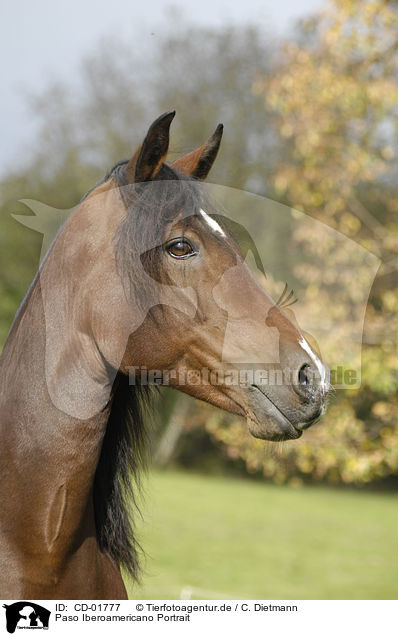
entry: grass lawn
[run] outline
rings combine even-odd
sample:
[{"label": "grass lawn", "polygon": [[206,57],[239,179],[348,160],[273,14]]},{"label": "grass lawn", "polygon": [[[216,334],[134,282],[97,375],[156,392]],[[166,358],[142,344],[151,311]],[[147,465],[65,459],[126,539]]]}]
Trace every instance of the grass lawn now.
[{"label": "grass lawn", "polygon": [[304,599],[398,599],[398,495],[331,490],[318,488],[295,489],[247,481],[174,472],[151,473],[146,488],[146,503],[142,506],[143,518],[138,527],[141,543],[146,553],[142,585],[138,586],[126,579],[130,598],[165,599],[180,598],[185,595],[192,598]]}]

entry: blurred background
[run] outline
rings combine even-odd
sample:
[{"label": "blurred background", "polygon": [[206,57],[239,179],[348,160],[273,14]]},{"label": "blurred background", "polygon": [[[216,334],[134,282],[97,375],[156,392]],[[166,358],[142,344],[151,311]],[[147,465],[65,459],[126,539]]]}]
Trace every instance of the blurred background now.
[{"label": "blurred background", "polygon": [[[221,121],[226,129],[221,151],[211,174],[211,182],[253,192],[306,212],[369,250],[382,261],[368,299],[362,346],[362,383],[357,390],[337,391],[324,418],[298,441],[275,445],[250,438],[245,422],[165,388],[158,396],[151,422],[152,456],[140,529],[141,542],[147,555],[141,587],[127,581],[132,598],[398,598],[398,358],[397,343],[398,309],[398,2],[382,0],[323,0],[229,3],[217,1],[139,4],[125,0],[77,3],[18,0],[1,8],[2,126],[0,224],[0,341],[3,345],[15,313],[38,267],[42,236],[16,222],[10,214],[30,214],[20,199],[36,199],[58,209],[71,209],[117,160],[131,156],[151,123],[162,112],[176,108],[169,159],[199,146]],[[310,268],[295,273],[304,281],[315,307],[321,303],[320,282]],[[334,307],[343,302],[337,255],[329,255]],[[344,281],[344,302],[355,302],[360,266],[355,265]],[[316,258],[323,245],[302,236],[302,249]]]}]

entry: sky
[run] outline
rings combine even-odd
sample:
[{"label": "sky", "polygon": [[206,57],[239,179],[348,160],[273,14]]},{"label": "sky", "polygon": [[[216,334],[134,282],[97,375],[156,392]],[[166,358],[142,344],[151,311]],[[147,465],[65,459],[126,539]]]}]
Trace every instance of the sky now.
[{"label": "sky", "polygon": [[182,11],[182,16],[197,25],[220,26],[226,23],[241,24],[247,22],[261,23],[281,34],[286,33],[296,19],[312,13],[324,5],[326,0],[202,0],[151,0],[146,2],[134,0],[17,0],[9,2],[0,0],[0,74],[2,87],[0,105],[1,136],[0,153],[0,178],[30,151],[30,146],[34,139],[35,124],[29,105],[32,96],[38,95],[53,80],[70,80],[78,72],[79,60],[94,51],[101,37],[111,35],[125,39],[131,35],[134,46],[133,34],[139,32],[144,43],[150,43],[170,12],[170,7]]}]

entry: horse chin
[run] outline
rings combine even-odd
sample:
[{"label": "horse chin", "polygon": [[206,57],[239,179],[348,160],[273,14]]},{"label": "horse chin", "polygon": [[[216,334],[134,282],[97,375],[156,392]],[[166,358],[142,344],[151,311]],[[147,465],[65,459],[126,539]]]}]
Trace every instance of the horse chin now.
[{"label": "horse chin", "polygon": [[287,421],[283,425],[278,421],[267,418],[261,421],[254,419],[251,415],[247,417],[247,421],[250,434],[254,437],[257,438],[270,441],[283,441],[297,439],[302,436],[302,431],[297,429]]},{"label": "horse chin", "polygon": [[302,436],[302,431],[294,426],[275,405],[274,403],[269,400],[263,392],[257,389],[250,393],[249,402],[249,410],[247,414],[247,421],[249,430],[252,436],[258,438],[271,441],[280,441],[296,439]]}]

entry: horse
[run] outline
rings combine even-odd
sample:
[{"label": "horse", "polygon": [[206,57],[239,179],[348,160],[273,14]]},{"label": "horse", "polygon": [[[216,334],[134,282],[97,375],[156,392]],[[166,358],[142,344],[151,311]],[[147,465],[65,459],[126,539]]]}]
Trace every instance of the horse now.
[{"label": "horse", "polygon": [[[77,205],[52,244],[15,317],[0,359],[1,502],[0,541],[0,597],[7,599],[127,599],[121,571],[137,578],[139,571],[138,545],[129,509],[133,505],[146,445],[145,409],[150,398],[150,387],[139,375],[132,380],[131,369],[157,370],[162,382],[235,415],[246,418],[251,435],[268,440],[295,439],[323,414],[328,387],[327,368],[296,326],[266,292],[247,265],[232,233],[207,198],[202,185],[218,153],[223,130],[222,124],[203,145],[170,164],[166,163],[173,110],[160,116],[149,128],[143,142],[130,159],[118,163]],[[259,380],[247,384],[180,381],[182,371],[196,373],[205,368],[227,373],[234,366],[223,353],[226,326],[236,324],[230,347],[243,355],[250,348],[265,354],[274,347],[277,334],[278,369],[290,369],[293,380],[273,387]]]}]

